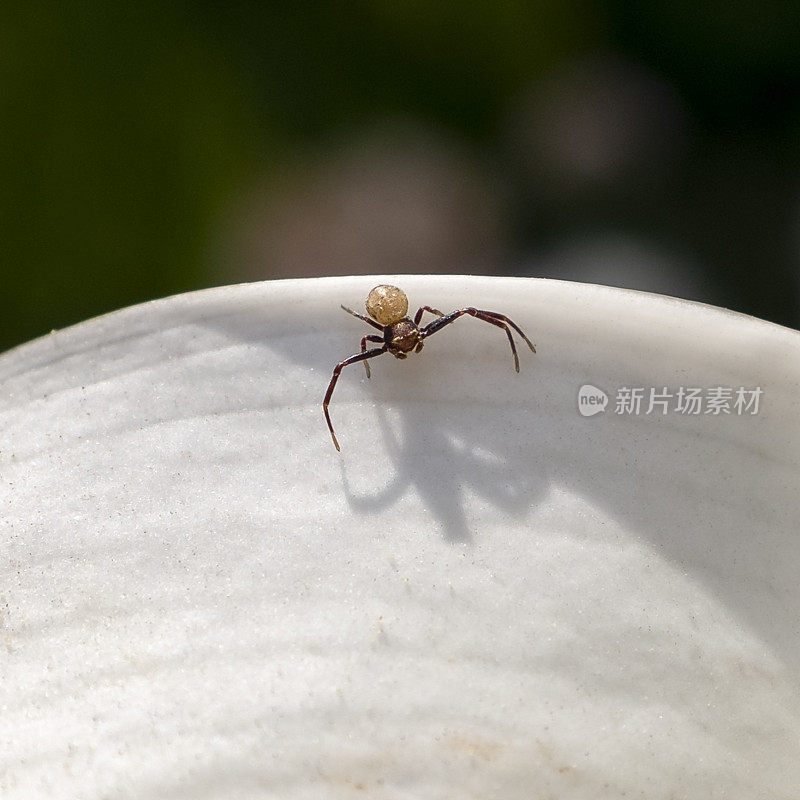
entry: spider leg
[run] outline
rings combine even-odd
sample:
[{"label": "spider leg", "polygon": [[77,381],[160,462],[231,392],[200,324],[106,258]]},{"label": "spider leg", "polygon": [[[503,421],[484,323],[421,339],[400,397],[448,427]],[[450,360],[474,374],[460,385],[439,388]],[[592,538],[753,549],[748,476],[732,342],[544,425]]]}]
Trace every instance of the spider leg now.
[{"label": "spider leg", "polygon": [[351,356],[342,361],[335,366],[323,403],[324,414],[335,446],[338,452],[340,448],[334,432],[329,413],[328,408],[329,403],[340,374],[343,367],[356,362],[361,361],[383,354],[387,349],[387,344],[382,347],[370,350]]},{"label": "spider leg", "polygon": [[[368,341],[372,342],[383,343],[384,341],[383,337],[380,337],[376,335],[368,335],[363,337],[361,341],[361,351],[363,354],[366,350],[366,342]],[[368,364],[366,360],[363,362],[368,380],[371,376],[370,373],[370,369]]]},{"label": "spider leg", "polygon": [[510,319],[506,316],[496,312],[486,311],[480,311],[481,314],[490,317],[492,317],[507,324],[517,332],[530,348],[532,352],[536,353],[535,345],[532,342],[518,326]]},{"label": "spider leg", "polygon": [[511,348],[515,366],[515,371],[519,373],[520,369],[519,360],[514,341],[510,330],[506,323],[495,319],[489,316],[485,316],[479,313],[474,315],[477,318],[501,328],[505,331]]},{"label": "spider leg", "polygon": [[460,317],[466,314],[494,325],[505,330],[510,344],[515,364],[515,370],[519,373],[519,360],[509,325],[521,336],[534,353],[535,349],[533,344],[517,325],[504,315],[494,312],[484,311],[470,307],[452,312],[428,324],[420,333],[423,338],[431,335]]},{"label": "spider leg", "polygon": [[415,325],[419,325],[423,314],[423,312],[427,311],[439,317],[443,317],[444,316],[443,312],[428,306],[423,306],[418,309],[415,316],[414,321]]},{"label": "spider leg", "polygon": [[378,330],[382,331],[385,329],[381,325],[370,318],[364,315],[358,313],[348,308],[341,304],[341,308],[348,313],[354,316],[367,323]]}]

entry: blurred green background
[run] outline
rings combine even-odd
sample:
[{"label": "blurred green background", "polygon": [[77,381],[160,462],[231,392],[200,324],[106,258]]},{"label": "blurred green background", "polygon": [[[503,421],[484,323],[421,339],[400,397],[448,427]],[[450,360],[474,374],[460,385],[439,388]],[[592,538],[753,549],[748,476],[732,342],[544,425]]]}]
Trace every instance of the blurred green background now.
[{"label": "blurred green background", "polygon": [[465,272],[548,276],[607,283],[703,300],[797,327],[800,317],[800,5],[793,2],[740,3],[631,0],[436,4],[417,2],[218,3],[32,2],[0,7],[0,348],[5,348],[85,318],[154,297],[217,284],[266,278],[377,272]]}]

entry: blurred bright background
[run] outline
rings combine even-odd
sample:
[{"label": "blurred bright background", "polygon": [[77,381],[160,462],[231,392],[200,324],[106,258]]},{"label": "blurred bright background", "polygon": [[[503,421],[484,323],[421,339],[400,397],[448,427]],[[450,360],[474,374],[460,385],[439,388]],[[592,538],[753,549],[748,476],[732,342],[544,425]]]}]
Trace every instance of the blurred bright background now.
[{"label": "blurred bright background", "polygon": [[715,303],[797,328],[800,317],[800,5],[794,0],[744,4],[717,1],[625,0],[437,4],[412,0],[298,3],[124,2],[29,0],[0,7],[0,349],[131,303],[206,286],[259,279],[379,272],[447,272],[557,277],[649,290]]}]

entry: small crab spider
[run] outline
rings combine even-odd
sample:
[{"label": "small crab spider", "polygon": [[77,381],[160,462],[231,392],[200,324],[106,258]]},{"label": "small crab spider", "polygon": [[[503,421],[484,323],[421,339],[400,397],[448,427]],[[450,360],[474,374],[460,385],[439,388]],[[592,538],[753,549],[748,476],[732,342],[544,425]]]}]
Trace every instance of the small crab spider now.
[{"label": "small crab spider", "polygon": [[[519,361],[511,328],[519,334],[532,351],[536,352],[534,345],[519,327],[505,315],[470,307],[457,310],[445,315],[440,311],[428,306],[420,307],[412,320],[406,316],[408,309],[408,300],[404,292],[396,286],[379,285],[369,293],[366,303],[367,317],[344,306],[341,308],[380,331],[382,335],[365,335],[361,341],[361,352],[347,358],[336,365],[323,402],[324,413],[336,450],[340,449],[331,421],[328,408],[333,392],[342,369],[352,363],[363,361],[367,377],[371,377],[367,360],[387,352],[400,359],[405,359],[411,351],[419,353],[424,346],[424,339],[464,315],[469,315],[501,328],[506,332],[514,360],[515,370],[519,373]],[[422,316],[426,311],[438,317],[423,328],[419,326]],[[380,347],[367,350],[367,341],[381,343]]]}]

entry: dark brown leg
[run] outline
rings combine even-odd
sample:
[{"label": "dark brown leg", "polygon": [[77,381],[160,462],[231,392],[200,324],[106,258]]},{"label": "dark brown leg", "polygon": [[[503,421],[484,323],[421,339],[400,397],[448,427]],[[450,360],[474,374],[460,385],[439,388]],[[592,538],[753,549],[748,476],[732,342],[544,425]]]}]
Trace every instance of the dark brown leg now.
[{"label": "dark brown leg", "polygon": [[341,308],[348,313],[356,317],[372,326],[380,331],[384,330],[383,326],[366,316],[358,313],[342,305],[341,304]]},{"label": "dark brown leg", "polygon": [[[383,343],[384,341],[383,337],[380,337],[376,335],[368,335],[363,337],[361,341],[361,351],[363,354],[366,350],[366,342],[368,341],[372,342]],[[368,364],[366,360],[363,362],[368,380],[371,376],[370,373],[370,369]]]},{"label": "dark brown leg", "polygon": [[455,311],[432,322],[421,330],[421,336],[424,338],[436,332],[465,314],[487,322],[505,330],[510,344],[515,364],[515,370],[519,373],[519,361],[516,349],[509,326],[513,328],[525,341],[533,352],[536,352],[533,344],[517,325],[505,316],[494,312],[484,311],[470,307]]},{"label": "dark brown leg", "polygon": [[515,371],[519,373],[520,369],[519,360],[514,341],[509,328],[505,323],[488,316],[487,317],[479,313],[472,315],[477,318],[499,327],[505,331],[511,348],[515,366]]},{"label": "dark brown leg", "polygon": [[414,323],[418,326],[420,322],[424,311],[426,311],[439,317],[443,317],[445,315],[441,311],[432,308],[428,306],[423,306],[418,309],[414,318]]},{"label": "dark brown leg", "polygon": [[339,376],[343,367],[356,362],[368,359],[386,352],[387,347],[385,346],[354,355],[337,364],[333,371],[332,377],[327,390],[323,404],[324,414],[335,446],[338,452],[340,448],[334,432],[329,414],[328,407],[330,400]]},{"label": "dark brown leg", "polygon": [[505,323],[515,330],[528,345],[532,352],[536,353],[536,349],[534,344],[516,324],[506,316],[496,312],[486,311],[480,311],[481,315],[489,316]]}]

